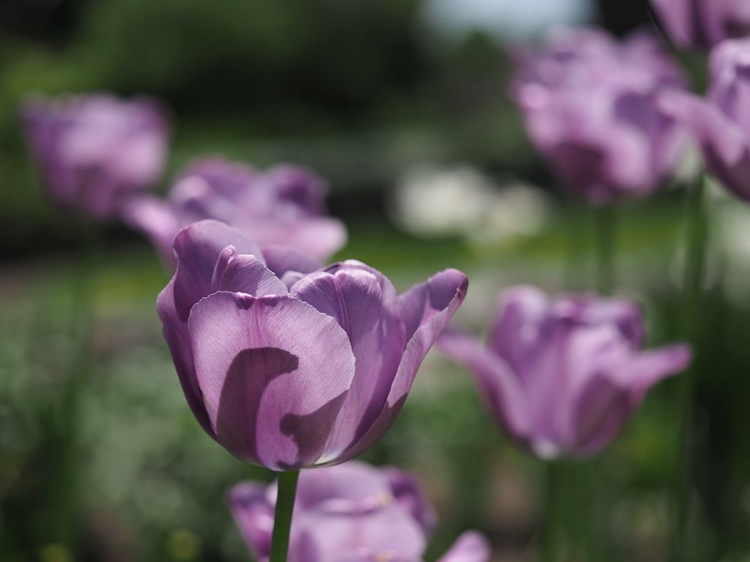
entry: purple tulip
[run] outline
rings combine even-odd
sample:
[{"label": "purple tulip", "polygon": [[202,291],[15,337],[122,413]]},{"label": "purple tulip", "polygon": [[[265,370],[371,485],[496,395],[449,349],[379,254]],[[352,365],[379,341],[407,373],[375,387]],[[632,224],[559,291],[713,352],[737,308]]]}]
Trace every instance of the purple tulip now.
[{"label": "purple tulip", "polygon": [[750,37],[750,4],[745,0],[651,0],[652,5],[672,40],[681,47],[699,46],[710,48],[726,39]]},{"label": "purple tulip", "polygon": [[745,200],[750,200],[750,39],[725,41],[712,51],[710,61],[711,84],[706,99],[687,93],[665,93],[658,100],[663,110],[684,123],[692,131],[701,147],[708,170],[737,196]]},{"label": "purple tulip", "polygon": [[172,242],[179,229],[197,220],[210,219],[219,220],[243,231],[252,237],[261,248],[276,244],[294,247],[319,259],[326,259],[346,243],[346,231],[342,222],[324,215],[327,186],[324,180],[306,168],[290,165],[278,165],[264,172],[257,171],[243,164],[230,162],[219,158],[197,160],[187,167],[171,189],[166,201],[149,196],[132,201],[126,210],[126,220],[135,228],[145,233],[152,241],[166,262],[172,264]]},{"label": "purple tulip", "polygon": [[[336,467],[302,472],[300,476],[290,540],[289,562],[417,562],[421,560],[434,523],[435,512],[413,476],[396,469],[379,470],[363,463],[353,461]],[[237,524],[255,558],[261,562],[269,559],[277,487],[247,482],[235,486],[229,491],[228,502]],[[490,555],[488,541],[476,532],[466,532],[438,562],[488,562]],[[403,482],[407,483],[408,493],[404,494]]]},{"label": "purple tulip", "polygon": [[632,301],[611,298],[603,299],[588,295],[573,295],[551,299],[536,288],[522,286],[509,289],[500,295],[498,312],[491,328],[487,347],[469,335],[451,328],[440,337],[439,347],[450,357],[470,368],[492,413],[511,439],[543,458],[554,458],[562,455],[591,456],[608,444],[643,400],[648,389],[662,379],[683,370],[690,361],[690,349],[684,345],[675,345],[648,352],[641,351],[646,336],[640,308]]},{"label": "purple tulip", "polygon": [[47,101],[40,99],[32,99],[23,107],[23,122],[28,143],[33,159],[40,169],[50,197],[61,207],[85,213],[99,219],[113,218],[128,198],[154,185],[161,175],[168,150],[168,127],[164,110],[154,101],[143,99],[127,101],[105,94],[87,96],[69,96]]},{"label": "purple tulip", "polygon": [[288,247],[272,246],[261,252],[246,234],[219,222],[206,220],[191,224],[180,231],[173,242],[178,266],[171,281],[158,297],[157,306],[172,356],[189,405],[206,431],[238,458],[279,471],[343,462],[367,450],[387,431],[404,402],[422,359],[464,299],[468,282],[463,272],[446,270],[399,296],[388,279],[377,271],[357,261],[346,261],[324,268],[314,259]]},{"label": "purple tulip", "polygon": [[644,32],[636,33],[622,43],[603,31],[565,29],[550,36],[538,51],[520,51],[515,53],[518,70],[512,86],[512,93],[522,111],[529,136],[561,181],[576,194],[597,205],[608,204],[621,198],[643,196],[655,190],[677,168],[685,143],[685,133],[675,120],[665,115],[654,103],[655,95],[664,90],[680,90],[684,82],[679,68],[662,49],[657,40]]}]

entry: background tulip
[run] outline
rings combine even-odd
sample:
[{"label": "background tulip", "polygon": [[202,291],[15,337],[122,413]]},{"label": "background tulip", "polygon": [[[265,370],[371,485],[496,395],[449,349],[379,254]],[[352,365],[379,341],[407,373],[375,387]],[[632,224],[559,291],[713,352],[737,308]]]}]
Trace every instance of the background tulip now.
[{"label": "background tulip", "polygon": [[750,39],[725,41],[712,51],[710,59],[711,84],[706,99],[691,94],[671,92],[662,94],[658,102],[664,110],[687,125],[700,143],[707,169],[731,191],[743,200],[750,200],[750,96]]},{"label": "background tulip", "polygon": [[[300,476],[291,537],[289,562],[369,561],[392,560],[415,562],[421,560],[431,533],[435,517],[433,509],[414,477],[397,469],[380,470],[360,462],[353,461],[336,467],[303,472]],[[248,482],[235,485],[228,494],[228,502],[237,524],[254,556],[262,562],[268,559],[277,487]],[[487,562],[490,556],[489,546],[485,538],[477,533],[467,532],[462,535],[440,562]]]},{"label": "background tulip", "polygon": [[218,158],[197,160],[183,172],[172,187],[166,201],[151,196],[135,200],[126,208],[126,218],[130,224],[150,238],[167,263],[172,263],[172,242],[179,229],[193,222],[204,219],[216,219],[236,227],[251,236],[261,248],[277,243],[293,247],[320,259],[326,259],[346,244],[346,229],[340,221],[324,215],[327,186],[324,180],[306,168],[290,165],[277,165],[264,172],[257,171],[248,166]]},{"label": "background tulip", "polygon": [[39,167],[50,198],[61,207],[85,213],[99,219],[110,218],[116,214],[127,199],[136,193],[153,186],[161,176],[168,149],[168,128],[164,110],[152,100],[138,99],[127,101],[105,94],[87,96],[66,96],[52,100],[34,99],[25,104],[22,117],[28,146],[35,164]]},{"label": "background tulip", "polygon": [[750,4],[745,0],[651,0],[652,5],[671,39],[678,45],[682,47],[696,46],[711,47],[726,39],[733,38],[742,38],[750,36]]},{"label": "background tulip", "polygon": [[638,32],[621,43],[604,31],[565,29],[552,33],[539,50],[516,50],[517,73],[512,85],[512,93],[522,112],[529,136],[561,181],[571,190],[593,204],[607,204],[624,197],[642,196],[656,189],[662,181],[671,175],[680,161],[685,138],[683,129],[654,103],[654,95],[661,91],[682,89],[684,82],[679,68],[662,49],[656,39],[645,32]]},{"label": "background tulip", "polygon": [[174,239],[177,271],[158,299],[157,308],[180,380],[191,408],[205,430],[237,457],[278,471],[342,462],[364,452],[387,431],[404,402],[421,361],[464,298],[468,284],[464,273],[448,269],[399,296],[388,279],[377,271],[357,261],[347,261],[323,268],[313,259],[289,248],[272,246],[261,252],[246,234],[217,221],[201,221],[184,228]]},{"label": "background tulip", "polygon": [[641,313],[635,302],[619,299],[601,299],[590,295],[568,296],[551,299],[538,289],[523,286],[509,289],[500,295],[497,315],[492,324],[486,348],[471,336],[453,329],[442,336],[438,345],[447,355],[470,368],[492,413],[513,440],[545,459],[564,455],[587,456],[598,452],[614,438],[635,408],[639,406],[649,388],[663,378],[683,370],[689,362],[690,352],[686,345],[676,345],[649,352],[642,352],[645,332]]}]

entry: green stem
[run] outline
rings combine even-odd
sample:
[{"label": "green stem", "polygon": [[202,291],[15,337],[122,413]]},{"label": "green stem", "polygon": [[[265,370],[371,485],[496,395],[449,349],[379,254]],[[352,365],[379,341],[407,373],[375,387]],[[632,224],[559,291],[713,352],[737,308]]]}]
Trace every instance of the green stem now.
[{"label": "green stem", "polygon": [[[704,202],[705,176],[701,175],[694,188],[688,195],[687,204],[687,232],[685,266],[683,284],[684,312],[683,325],[685,338],[695,346],[697,342],[698,323],[697,319],[702,295],[707,246],[708,217]],[[697,379],[697,371],[693,365],[682,376],[679,392],[678,409],[680,413],[678,475],[675,493],[677,525],[672,548],[673,560],[678,561],[685,560],[688,552],[687,543],[691,504],[690,500],[691,482],[693,477],[691,451],[691,423],[693,412],[693,400]]]},{"label": "green stem", "polygon": [[554,461],[549,461],[546,467],[545,498],[545,504],[544,508],[545,518],[542,536],[540,561],[545,562],[555,562],[559,551],[560,527],[561,519],[560,514],[563,477],[563,468],[561,464]]},{"label": "green stem", "polygon": [[55,521],[51,529],[51,540],[69,547],[73,543],[77,516],[80,479],[78,468],[77,444],[80,419],[80,395],[89,382],[92,365],[94,322],[96,276],[100,255],[100,234],[96,225],[81,223],[79,260],[72,279],[71,336],[75,343],[75,350],[71,359],[67,380],[60,396],[58,417],[53,425],[56,434],[54,447],[58,455],[52,488]]},{"label": "green stem", "polygon": [[299,471],[289,471],[281,473],[278,478],[278,493],[276,505],[270,557],[269,562],[286,562],[287,558],[292,517],[296,494]]},{"label": "green stem", "polygon": [[607,205],[596,210],[596,225],[595,229],[596,243],[596,291],[603,296],[609,295],[613,292],[615,284],[615,264],[614,260],[616,248],[616,233],[617,229],[615,205]]}]

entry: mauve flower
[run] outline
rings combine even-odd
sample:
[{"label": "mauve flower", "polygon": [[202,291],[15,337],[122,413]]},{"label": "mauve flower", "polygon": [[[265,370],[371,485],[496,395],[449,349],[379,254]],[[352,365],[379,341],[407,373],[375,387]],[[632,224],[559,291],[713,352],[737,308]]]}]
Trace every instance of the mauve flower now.
[{"label": "mauve flower", "polygon": [[455,270],[445,270],[399,296],[386,276],[358,261],[346,261],[323,268],[315,259],[288,247],[270,246],[261,252],[247,235],[218,221],[196,222],[180,231],[173,242],[178,267],[172,279],[157,299],[157,308],[186,398],[199,422],[209,434],[240,459],[278,471],[343,462],[367,450],[386,432],[401,409],[423,357],[464,299],[468,282],[464,274]]},{"label": "mauve flower", "polygon": [[23,106],[22,118],[29,149],[36,164],[40,169],[50,198],[63,208],[79,211],[100,219],[110,218],[116,215],[128,197],[155,185],[161,175],[168,150],[168,126],[164,111],[160,105],[149,99],[122,100],[105,94],[86,96],[65,96],[52,100],[32,99]]},{"label": "mauve flower", "polygon": [[682,47],[698,46],[703,47],[712,47],[726,39],[750,37],[750,4],[745,0],[651,0],[652,5],[671,39],[678,45]]},{"label": "mauve flower", "polygon": [[[434,510],[414,477],[397,469],[377,469],[366,464],[353,461],[336,467],[302,472],[300,475],[290,539],[289,562],[417,562],[421,560],[435,522]],[[276,485],[267,486],[252,482],[235,485],[228,494],[228,502],[237,524],[255,558],[260,561],[267,561],[270,550],[277,490]],[[474,532],[466,532],[438,562],[488,562],[490,555],[489,544],[483,536]]]},{"label": "mauve flower", "polygon": [[645,337],[644,324],[639,306],[632,301],[588,295],[572,295],[551,299],[535,287],[518,286],[507,290],[500,295],[498,312],[491,326],[487,347],[462,331],[450,328],[440,337],[439,346],[442,351],[471,370],[492,413],[511,439],[541,457],[550,458],[562,455],[587,456],[595,454],[608,444],[643,400],[648,389],[662,379],[683,370],[689,362],[691,354],[688,345],[674,345],[651,351],[642,351]]},{"label": "mauve flower", "polygon": [[685,133],[675,120],[665,115],[653,102],[658,91],[683,89],[684,81],[679,68],[663,50],[656,39],[645,32],[637,32],[621,43],[604,31],[586,29],[562,29],[552,34],[538,50],[517,50],[514,55],[518,69],[510,89],[521,110],[529,136],[560,180],[571,190],[594,204],[607,204],[622,198],[642,196],[651,192],[673,173],[679,163],[685,143]]},{"label": "mauve flower", "polygon": [[739,198],[750,200],[750,39],[740,40],[727,40],[712,50],[710,61],[711,84],[706,99],[691,94],[673,92],[661,94],[659,101],[660,107],[682,122],[692,131],[700,145],[708,170]]},{"label": "mauve flower", "polygon": [[325,216],[325,197],[328,189],[325,181],[309,169],[292,165],[277,165],[262,173],[244,164],[231,162],[220,158],[209,158],[195,161],[181,174],[171,189],[165,201],[151,196],[133,200],[126,209],[125,218],[129,224],[149,237],[167,263],[172,263],[172,242],[179,229],[199,220],[208,219],[219,220],[245,232],[262,248],[278,244],[293,247],[320,259],[326,259],[345,245],[347,236],[345,226],[338,220]]}]

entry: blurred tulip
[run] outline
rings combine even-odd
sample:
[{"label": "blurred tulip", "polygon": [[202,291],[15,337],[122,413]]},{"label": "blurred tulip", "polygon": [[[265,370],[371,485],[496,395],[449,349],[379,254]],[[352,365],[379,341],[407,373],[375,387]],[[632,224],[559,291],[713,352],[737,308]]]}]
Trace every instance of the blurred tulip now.
[{"label": "blurred tulip", "polygon": [[687,136],[677,122],[663,113],[654,102],[655,95],[662,90],[680,90],[685,84],[679,68],[668,56],[655,38],[641,31],[621,43],[603,31],[564,29],[552,34],[539,50],[517,50],[514,55],[518,69],[512,85],[512,93],[522,111],[529,137],[549,163],[553,171],[570,190],[597,205],[607,204],[622,198],[643,196],[652,192],[678,168]]},{"label": "blurred tulip", "polygon": [[711,84],[706,99],[687,93],[670,92],[660,95],[659,105],[667,112],[684,123],[693,133],[701,146],[707,169],[733,193],[744,200],[750,200],[750,40],[726,40],[712,51],[710,61]]},{"label": "blurred tulip", "polygon": [[357,261],[345,261],[323,269],[316,260],[288,247],[271,246],[261,252],[246,234],[217,221],[200,221],[182,229],[173,242],[178,266],[171,281],[158,297],[157,306],[169,347],[188,402],[204,429],[238,458],[279,471],[342,462],[367,450],[387,431],[404,402],[422,359],[464,299],[468,282],[464,273],[447,269],[399,297],[389,280],[377,271]]},{"label": "blurred tulip", "polygon": [[711,47],[726,39],[750,37],[750,4],[745,0],[651,0],[652,5],[670,38],[680,47],[688,47],[692,46]]},{"label": "blurred tulip", "polygon": [[173,186],[166,200],[150,197],[133,200],[126,209],[125,216],[129,224],[149,237],[167,263],[173,264],[172,243],[179,229],[201,219],[213,219],[222,221],[249,234],[263,248],[276,243],[296,248],[319,259],[326,259],[346,244],[346,229],[340,221],[324,216],[327,187],[324,180],[306,168],[290,165],[277,165],[262,173],[243,164],[230,162],[219,157],[194,161],[181,175]]},{"label": "blurred tulip", "polygon": [[164,110],[156,102],[146,99],[122,100],[105,93],[87,96],[67,96],[52,100],[32,99],[23,106],[22,117],[28,146],[34,161],[40,169],[50,198],[61,207],[90,215],[98,219],[113,218],[129,197],[154,185],[161,175],[168,150],[168,125]]},{"label": "blurred tulip", "polygon": [[[289,562],[375,562],[379,561],[416,562],[421,560],[434,523],[434,511],[415,479],[407,473],[394,469],[380,470],[360,462],[353,461],[336,467],[303,472],[300,476],[290,542]],[[254,556],[260,561],[268,560],[276,499],[276,486],[245,482],[235,486],[229,491],[228,502],[237,524]],[[483,535],[467,531],[438,562],[488,562],[490,555],[489,545]]]},{"label": "blurred tulip", "polygon": [[438,346],[450,357],[470,368],[491,411],[512,440],[543,458],[554,458],[562,455],[587,456],[597,453],[609,443],[643,400],[648,389],[662,379],[683,370],[689,363],[691,353],[686,345],[676,345],[649,352],[642,351],[645,329],[640,310],[634,302],[620,299],[604,299],[589,295],[573,295],[551,299],[536,288],[522,286],[509,289],[500,295],[498,312],[490,330],[488,347],[484,347],[474,338],[450,327],[441,337]]}]

